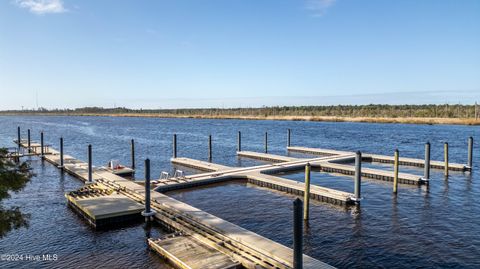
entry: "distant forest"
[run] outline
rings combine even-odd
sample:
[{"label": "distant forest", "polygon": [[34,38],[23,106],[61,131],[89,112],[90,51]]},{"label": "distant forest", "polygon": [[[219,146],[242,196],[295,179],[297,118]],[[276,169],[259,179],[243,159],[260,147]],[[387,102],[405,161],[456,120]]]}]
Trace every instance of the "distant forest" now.
[{"label": "distant forest", "polygon": [[370,105],[346,105],[324,106],[279,106],[255,108],[202,108],[190,109],[186,108],[182,109],[131,109],[122,107],[114,108],[90,107],[71,109],[46,109],[42,108],[33,110],[15,110],[1,111],[0,114],[38,114],[85,115],[92,114],[99,115],[103,114],[107,115],[118,114],[155,114],[177,116],[208,116],[215,117],[226,116],[243,117],[299,116],[326,117],[324,116],[343,117],[364,117],[403,118],[407,117],[430,118],[476,118],[480,116],[478,105],[451,105],[447,104],[439,105],[390,105],[372,104]]}]

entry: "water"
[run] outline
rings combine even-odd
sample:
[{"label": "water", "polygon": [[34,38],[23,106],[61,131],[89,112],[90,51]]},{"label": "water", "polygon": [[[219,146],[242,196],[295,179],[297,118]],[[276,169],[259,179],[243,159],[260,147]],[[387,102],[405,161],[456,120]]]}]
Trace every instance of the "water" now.
[{"label": "water", "polygon": [[[40,129],[44,131],[46,142],[58,148],[58,137],[65,137],[65,152],[85,161],[88,143],[93,143],[94,165],[104,165],[109,159],[118,159],[125,164],[129,164],[129,139],[136,139],[138,178],[143,177],[143,158],[152,159],[152,174],[158,176],[161,171],[174,171],[170,163],[172,134],[178,133],[178,155],[207,161],[208,134],[213,134],[213,162],[233,166],[248,166],[263,163],[255,160],[239,159],[235,156],[237,131],[242,131],[242,150],[263,151],[264,131],[269,131],[269,149],[271,153],[285,155],[286,129],[292,128],[292,144],[296,145],[392,155],[395,148],[399,148],[401,156],[423,158],[424,142],[432,142],[432,160],[443,160],[443,142],[448,140],[450,147],[450,162],[466,163],[467,136],[473,136],[480,140],[479,127],[351,123],[176,119],[86,117],[0,117],[0,145],[11,146],[16,136],[16,127],[20,125],[26,135],[26,128],[32,128],[32,138],[38,141]],[[472,174],[452,172],[447,181],[440,170],[432,170],[431,184],[428,188],[400,184],[398,197],[393,197],[391,183],[365,179],[362,188],[364,199],[360,208],[344,208],[318,202],[312,202],[310,226],[305,232],[305,253],[320,260],[341,268],[408,268],[412,267],[435,268],[480,268],[480,208],[476,203],[480,194],[480,175],[476,169]],[[57,262],[34,263],[35,266],[62,267],[146,267],[167,268],[158,257],[146,249],[146,231],[144,225],[140,224],[121,229],[99,232],[94,231],[67,207],[62,193],[79,187],[81,183],[67,175],[61,176],[57,169],[32,158],[32,164],[37,174],[23,191],[2,202],[5,206],[19,205],[23,212],[31,214],[29,227],[11,231],[0,242],[0,253],[59,254]],[[291,247],[292,203],[294,196],[254,186],[241,181],[210,186],[199,189],[173,192],[169,195],[276,241]],[[353,192],[352,178],[333,176],[318,172],[312,172],[312,183],[336,189]],[[474,167],[480,167],[479,143],[475,140]],[[296,180],[303,181],[303,173],[288,173],[280,176]],[[7,263],[0,261],[0,267],[32,266],[32,263]],[[401,167],[401,171],[422,175],[422,169]],[[367,166],[391,170],[391,165],[363,163]],[[154,237],[166,233],[156,226],[151,232]],[[185,169],[189,174],[196,171]]]}]

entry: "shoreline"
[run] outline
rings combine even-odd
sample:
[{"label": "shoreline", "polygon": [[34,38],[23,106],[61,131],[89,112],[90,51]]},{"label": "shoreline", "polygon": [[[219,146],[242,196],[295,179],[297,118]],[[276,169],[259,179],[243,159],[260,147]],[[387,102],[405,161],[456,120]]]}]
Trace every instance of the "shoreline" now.
[{"label": "shoreline", "polygon": [[474,118],[441,118],[419,117],[400,117],[396,118],[390,117],[353,117],[331,116],[254,116],[220,115],[193,114],[187,115],[152,113],[0,113],[0,116],[79,116],[110,117],[133,117],[156,118],[179,118],[202,119],[227,119],[250,120],[272,120],[295,121],[307,121],[330,122],[351,122],[374,123],[390,123],[413,124],[446,125],[480,125],[480,119],[475,120]]}]

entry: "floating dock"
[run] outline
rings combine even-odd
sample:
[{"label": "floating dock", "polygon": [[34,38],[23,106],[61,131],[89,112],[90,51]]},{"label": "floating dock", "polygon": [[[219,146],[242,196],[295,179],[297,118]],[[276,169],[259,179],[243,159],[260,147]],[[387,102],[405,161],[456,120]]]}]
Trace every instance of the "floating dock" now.
[{"label": "floating dock", "polygon": [[117,193],[113,190],[98,183],[94,183],[86,186],[79,190],[70,192],[65,195],[69,204],[75,211],[81,215],[95,228],[102,228],[136,221],[143,220],[141,213],[144,208],[143,205],[130,199],[124,195]]},{"label": "floating dock", "polygon": [[149,238],[148,242],[149,246],[169,261],[177,268],[196,269],[239,269],[243,268],[239,262],[235,261],[228,256],[218,251],[217,250],[202,243],[191,236],[185,235],[170,235],[163,238],[154,240]]},{"label": "floating dock", "polygon": [[[293,152],[296,152],[323,156],[328,155],[330,156],[335,155],[354,154],[354,152],[340,151],[328,149],[313,148],[293,146],[291,146],[286,149]],[[389,156],[373,154],[363,154],[362,157],[363,161],[366,161],[382,163],[394,163],[394,156]],[[405,157],[399,157],[399,165],[407,166],[420,167],[425,167],[425,160]],[[448,163],[448,169],[452,171],[468,171],[472,169],[464,164]],[[445,163],[441,161],[430,161],[430,167],[437,169],[445,169]]]},{"label": "floating dock", "polygon": [[[243,267],[248,269],[267,268],[293,269],[293,253],[292,249],[233,224],[201,210],[179,201],[159,192],[151,191],[151,208],[156,212],[153,217],[166,228],[192,237],[202,244],[211,248],[235,261],[239,262]],[[102,168],[93,168],[93,184],[98,184],[111,194],[105,195],[101,193],[90,193],[84,197],[78,193],[69,193],[67,198],[70,204],[75,206],[89,221],[93,222],[90,218],[103,216],[116,217],[125,217],[131,212],[134,216],[141,208],[137,206],[145,204],[145,187],[114,174]],[[65,154],[63,170],[73,175],[83,181],[88,183],[88,164]],[[325,269],[334,267],[303,254],[303,269]],[[50,148],[50,154],[45,156],[45,160],[58,167],[60,163],[60,155],[58,151]],[[113,205],[119,201],[126,204],[121,208]],[[178,259],[178,257],[170,257],[171,260]],[[96,225],[100,222],[95,219]],[[219,257],[217,252],[214,255]]]}]

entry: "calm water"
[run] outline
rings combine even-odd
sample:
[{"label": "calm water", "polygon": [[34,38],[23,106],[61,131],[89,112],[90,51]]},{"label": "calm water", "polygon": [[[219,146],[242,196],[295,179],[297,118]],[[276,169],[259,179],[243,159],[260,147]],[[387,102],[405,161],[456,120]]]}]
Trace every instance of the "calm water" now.
[{"label": "calm water", "polygon": [[[235,155],[237,130],[242,131],[242,148],[246,150],[263,151],[263,132],[269,131],[269,149],[271,153],[285,155],[286,129],[293,129],[292,144],[384,154],[392,154],[397,146],[403,156],[423,158],[423,145],[428,139],[432,144],[432,159],[442,160],[444,140],[450,143],[450,162],[466,163],[466,137],[473,136],[480,140],[479,127],[385,124],[218,120],[81,117],[0,117],[0,146],[12,146],[18,124],[23,127],[25,137],[27,128],[32,128],[32,139],[39,140],[39,130],[44,130],[46,143],[57,146],[59,137],[64,136],[66,153],[85,160],[87,143],[93,143],[94,165],[104,165],[109,159],[117,159],[129,165],[129,139],[136,139],[138,178],[143,176],[141,159],[152,159],[152,174],[158,176],[161,171],[173,171],[170,161],[172,133],[178,133],[178,155],[207,160],[207,135],[213,134],[213,162],[233,166],[248,166],[262,163],[254,160],[238,159]],[[400,185],[398,197],[393,197],[391,183],[365,179],[362,186],[363,200],[360,208],[343,208],[313,201],[309,228],[305,232],[305,253],[340,268],[409,268],[413,267],[432,268],[480,268],[480,208],[476,203],[480,194],[480,174],[477,170],[472,173],[452,173],[446,181],[441,171],[433,170],[430,187]],[[61,175],[56,168],[32,158],[31,162],[37,174],[23,191],[2,202],[6,206],[20,206],[23,212],[31,214],[29,227],[12,231],[0,240],[0,254],[58,254],[57,262],[0,262],[0,267],[98,267],[140,267],[167,268],[157,256],[146,249],[147,228],[140,224],[114,230],[95,232],[66,206],[64,192],[78,188],[82,183],[67,175]],[[192,190],[169,193],[174,197],[285,245],[292,246],[291,222],[293,196],[257,187],[239,181]],[[353,179],[313,172],[312,183],[353,193]],[[475,141],[474,166],[480,169],[480,144]],[[303,181],[303,173],[290,173],[279,176]],[[363,163],[366,166],[390,170],[392,166]],[[166,232],[155,226],[150,232],[155,237]],[[400,169],[405,172],[422,174],[422,169]],[[184,169],[190,174],[194,170]]]}]

